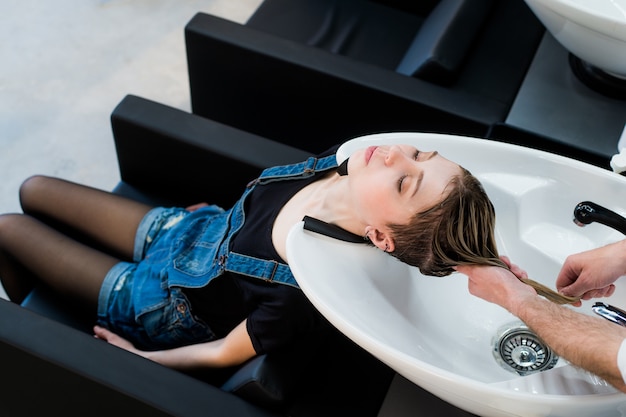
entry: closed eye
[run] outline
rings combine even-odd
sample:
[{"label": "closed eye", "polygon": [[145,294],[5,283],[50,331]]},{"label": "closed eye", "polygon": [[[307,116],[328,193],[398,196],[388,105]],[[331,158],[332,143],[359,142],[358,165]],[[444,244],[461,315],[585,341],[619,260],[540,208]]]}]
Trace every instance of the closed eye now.
[{"label": "closed eye", "polygon": [[[404,181],[407,177],[407,176],[405,173],[398,181],[398,191],[401,192],[402,190],[402,186]],[[413,159],[417,161],[419,158],[421,153],[420,150],[416,149],[413,155]]]},{"label": "closed eye", "polygon": [[407,175],[402,175],[398,181],[398,192],[402,193],[402,186],[404,181],[407,177]]},{"label": "closed eye", "polygon": [[[398,181],[398,191],[401,192],[402,192],[402,186],[404,181],[407,177],[408,175],[404,174]],[[417,149],[415,149],[415,151],[413,155],[413,159],[417,161],[419,159],[421,152]]]}]

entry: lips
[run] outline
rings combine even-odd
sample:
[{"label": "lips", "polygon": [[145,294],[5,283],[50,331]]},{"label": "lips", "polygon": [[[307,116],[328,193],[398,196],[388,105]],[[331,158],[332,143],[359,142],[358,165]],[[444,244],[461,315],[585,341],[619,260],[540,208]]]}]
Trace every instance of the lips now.
[{"label": "lips", "polygon": [[371,146],[367,148],[365,152],[365,161],[366,165],[368,164],[373,154],[377,148],[377,146]]}]

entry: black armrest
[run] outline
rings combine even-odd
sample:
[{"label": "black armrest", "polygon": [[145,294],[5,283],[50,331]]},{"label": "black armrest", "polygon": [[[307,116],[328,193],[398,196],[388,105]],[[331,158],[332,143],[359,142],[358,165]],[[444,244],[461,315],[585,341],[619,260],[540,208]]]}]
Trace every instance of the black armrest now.
[{"label": "black armrest", "polygon": [[122,409],[125,415],[162,417],[167,416],[203,417],[208,415],[229,417],[234,416],[268,417],[277,415],[212,386],[115,347],[82,332],[35,313],[8,301],[0,299],[0,364],[4,381],[2,391],[2,414],[17,417],[25,417],[50,415],[107,417],[118,414]]},{"label": "black armrest", "polygon": [[[260,355],[252,359],[240,367],[216,371],[211,370],[198,372],[194,376],[198,379],[220,386],[223,391],[234,393],[252,403],[275,409],[283,408],[289,401],[298,378],[304,374],[314,350],[321,344],[318,340],[316,344],[312,342],[303,343],[289,350],[276,355]],[[80,306],[63,299],[44,287],[37,287],[25,298],[21,305],[27,309],[43,316],[81,331],[87,334],[92,334],[94,319]]]}]

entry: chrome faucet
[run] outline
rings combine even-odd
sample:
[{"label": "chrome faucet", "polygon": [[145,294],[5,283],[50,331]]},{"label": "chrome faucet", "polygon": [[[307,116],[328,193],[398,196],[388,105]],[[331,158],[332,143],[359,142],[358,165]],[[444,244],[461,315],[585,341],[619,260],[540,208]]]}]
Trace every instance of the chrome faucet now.
[{"label": "chrome faucet", "polygon": [[592,311],[604,318],[612,322],[626,327],[626,312],[623,310],[613,306],[601,302],[597,302],[592,306]]}]

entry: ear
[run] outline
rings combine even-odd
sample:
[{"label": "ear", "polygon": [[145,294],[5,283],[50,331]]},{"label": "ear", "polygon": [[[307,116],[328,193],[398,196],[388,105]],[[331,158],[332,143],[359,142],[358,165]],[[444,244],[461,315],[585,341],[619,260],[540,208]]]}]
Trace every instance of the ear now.
[{"label": "ear", "polygon": [[393,252],[395,249],[395,244],[389,233],[380,230],[371,226],[366,226],[366,237],[377,247],[382,250],[386,252]]}]

